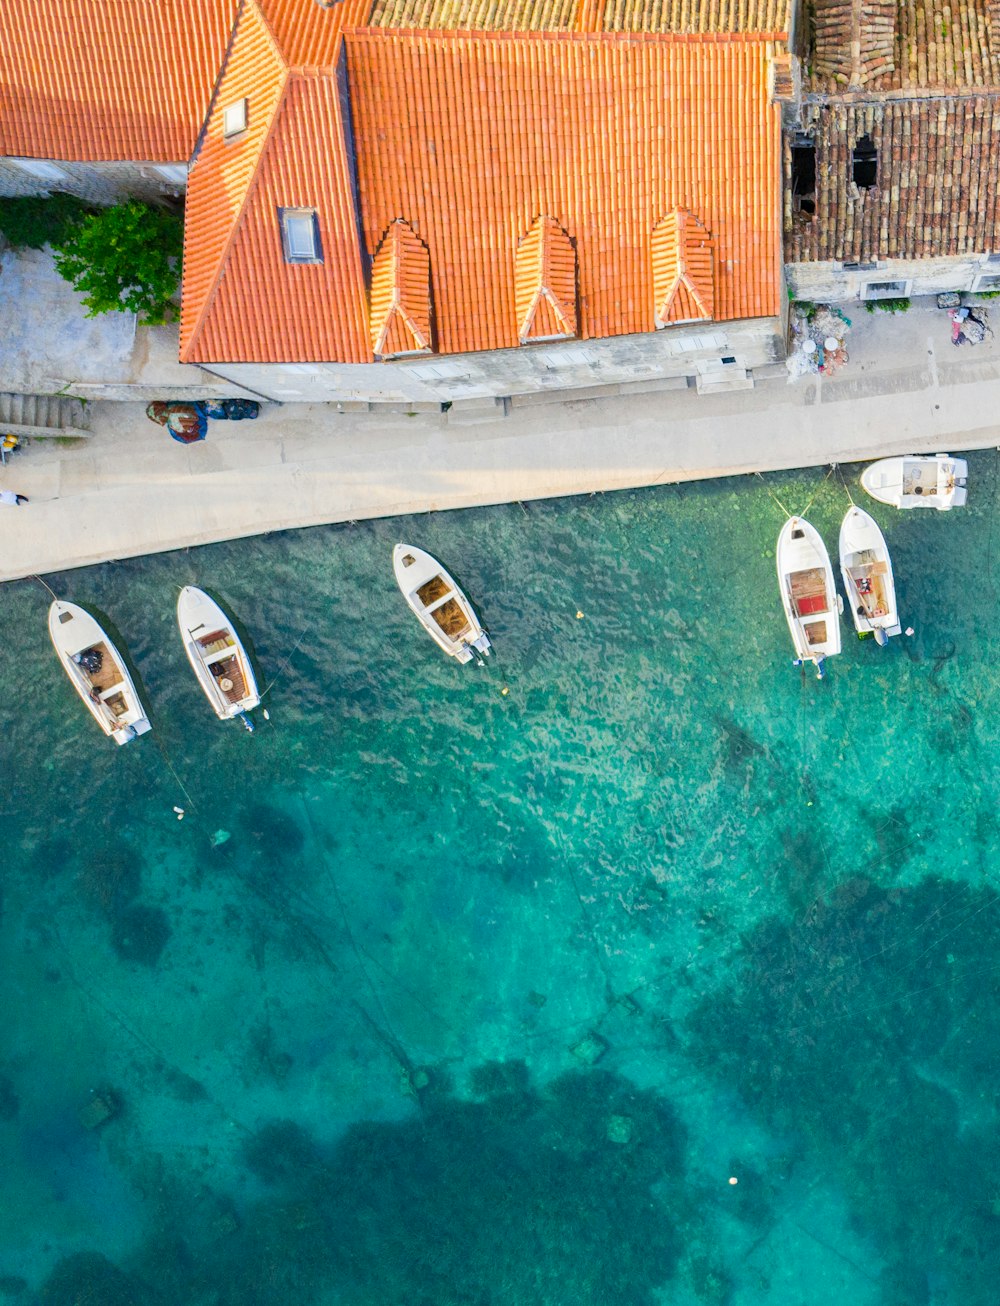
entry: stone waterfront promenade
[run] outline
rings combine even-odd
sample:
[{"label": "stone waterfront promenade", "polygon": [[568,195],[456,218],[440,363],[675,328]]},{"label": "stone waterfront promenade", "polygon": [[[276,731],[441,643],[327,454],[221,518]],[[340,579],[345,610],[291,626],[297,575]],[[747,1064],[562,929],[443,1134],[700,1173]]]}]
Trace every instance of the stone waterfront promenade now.
[{"label": "stone waterfront promenade", "polygon": [[467,425],[450,414],[342,414],[324,405],[269,406],[256,423],[212,423],[205,443],[183,447],[145,418],[141,404],[94,404],[91,440],[69,447],[39,440],[0,469],[0,485],[31,496],[26,507],[0,509],[0,579],[6,580],[104,561],[314,524],[490,504],[870,458],[894,452],[979,449],[1000,444],[1000,348],[995,343],[959,350],[950,345],[948,317],[927,305],[896,319],[858,314],[849,343],[852,360],[837,376],[766,380],[751,392],[705,397],[686,390],[513,406],[508,416]]}]

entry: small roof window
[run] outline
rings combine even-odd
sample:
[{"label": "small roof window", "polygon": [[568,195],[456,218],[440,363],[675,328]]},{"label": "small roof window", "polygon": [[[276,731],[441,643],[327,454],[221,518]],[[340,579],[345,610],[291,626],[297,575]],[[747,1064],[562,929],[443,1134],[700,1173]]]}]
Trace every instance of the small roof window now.
[{"label": "small roof window", "polygon": [[316,210],[303,208],[281,208],[279,212],[283,249],[286,262],[295,263],[323,263]]},{"label": "small roof window", "polygon": [[226,106],[223,111],[223,136],[227,139],[237,136],[246,130],[248,118],[248,100],[244,98],[233,102]]}]

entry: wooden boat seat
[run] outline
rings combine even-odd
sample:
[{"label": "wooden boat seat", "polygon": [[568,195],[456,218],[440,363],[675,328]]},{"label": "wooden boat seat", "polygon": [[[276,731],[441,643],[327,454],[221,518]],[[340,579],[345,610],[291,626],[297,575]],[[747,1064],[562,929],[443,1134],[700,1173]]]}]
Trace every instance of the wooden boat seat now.
[{"label": "wooden boat seat", "polygon": [[101,665],[100,669],[92,673],[80,668],[91,686],[102,694],[121,683],[121,676],[110,652],[106,644],[103,642],[81,652],[85,653],[96,652],[101,656]]},{"label": "wooden boat seat", "polygon": [[791,598],[797,615],[801,617],[829,610],[829,604],[827,599],[825,574],[823,568],[811,568],[791,573],[788,579]]},{"label": "wooden boat seat", "polygon": [[471,631],[471,627],[462,608],[455,598],[450,598],[438,607],[430,614],[436,623],[447,636],[452,639],[457,639],[467,632]]},{"label": "wooden boat seat", "polygon": [[198,643],[206,654],[210,654],[221,651],[226,648],[231,646],[233,641],[227,631],[216,631],[199,638]]},{"label": "wooden boat seat", "polygon": [[416,592],[418,598],[424,607],[428,608],[451,592],[451,586],[439,575],[435,575],[418,588]]},{"label": "wooden boat seat", "polygon": [[807,640],[810,646],[825,644],[827,641],[827,622],[825,620],[813,622],[804,623],[803,627]]},{"label": "wooden boat seat", "polygon": [[119,718],[125,715],[128,711],[128,705],[122,693],[115,693],[105,698],[103,701],[115,718]]},{"label": "wooden boat seat", "polygon": [[[238,657],[234,654],[231,658],[222,659],[210,665],[210,669],[215,679],[220,691],[229,703],[236,703],[245,697],[246,693],[245,681]],[[227,682],[231,688],[224,688],[223,681]]]}]

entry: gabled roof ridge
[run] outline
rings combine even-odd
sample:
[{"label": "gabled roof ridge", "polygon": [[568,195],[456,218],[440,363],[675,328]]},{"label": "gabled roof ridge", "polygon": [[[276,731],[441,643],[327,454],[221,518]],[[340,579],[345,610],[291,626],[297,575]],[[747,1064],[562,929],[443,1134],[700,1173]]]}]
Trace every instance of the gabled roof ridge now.
[{"label": "gabled roof ridge", "polygon": [[[182,362],[190,355],[195,346],[216,296],[234,241],[241,228],[242,219],[257,188],[261,170],[261,165],[273,136],[276,123],[284,102],[289,81],[288,66],[283,59],[257,0],[245,0],[246,8],[255,10],[263,25],[270,44],[283,71],[280,89],[275,98],[273,110],[258,151],[250,182],[242,197],[241,203],[233,218],[228,235],[221,249],[215,271],[208,291],[204,297],[198,314],[180,358]],[[241,7],[232,31],[234,40],[239,21],[243,16],[245,7]],[[206,116],[206,128],[211,116]]]},{"label": "gabled roof ridge", "polygon": [[288,62],[270,24],[263,7],[258,0],[246,0],[246,3],[255,9],[262,26],[277,60],[287,71],[289,67]]}]

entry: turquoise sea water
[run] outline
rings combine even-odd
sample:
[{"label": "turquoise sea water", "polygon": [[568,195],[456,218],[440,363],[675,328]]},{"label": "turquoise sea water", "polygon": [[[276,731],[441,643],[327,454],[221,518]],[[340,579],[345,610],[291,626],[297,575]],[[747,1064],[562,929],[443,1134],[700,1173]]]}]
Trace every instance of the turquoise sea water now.
[{"label": "turquoise sea water", "polygon": [[[64,1306],[336,1306],[822,1306],[977,1306],[996,1303],[999,1262],[1000,899],[997,894],[998,467],[993,453],[970,458],[970,506],[946,515],[873,507],[892,548],[904,623],[917,632],[882,649],[849,633],[824,682],[794,668],[772,560],[784,506],[807,514],[833,548],[848,496],[823,470],[431,516],[291,533],[48,577],[57,594],[105,612],[124,637],[151,704],[154,733],[119,751],[101,736],[70,688],[46,640],[47,593],[33,582],[5,586],[0,614],[4,847],[0,936],[0,1301]],[[252,640],[271,718],[252,735],[212,717],[185,661],[172,612],[178,585],[211,587],[241,618]],[[485,669],[451,664],[417,626],[392,581],[390,547],[403,538],[440,555],[475,599],[498,653]],[[118,1112],[91,1129],[100,1099]]]}]

